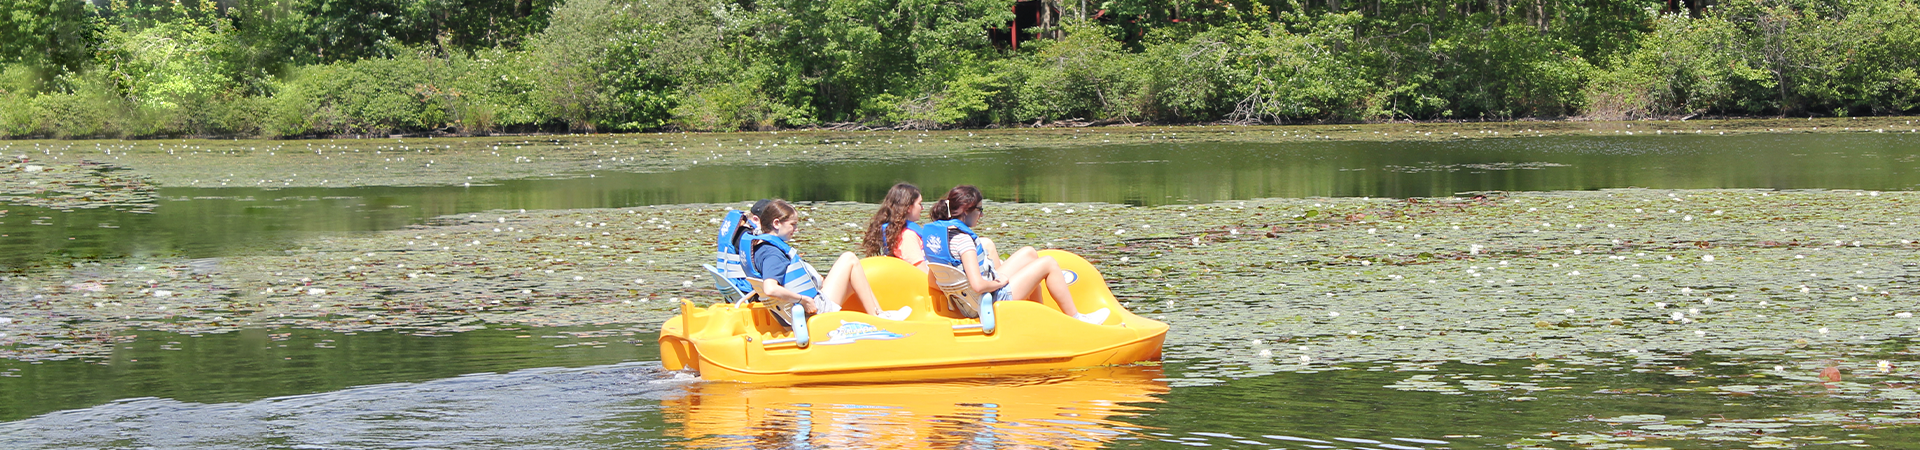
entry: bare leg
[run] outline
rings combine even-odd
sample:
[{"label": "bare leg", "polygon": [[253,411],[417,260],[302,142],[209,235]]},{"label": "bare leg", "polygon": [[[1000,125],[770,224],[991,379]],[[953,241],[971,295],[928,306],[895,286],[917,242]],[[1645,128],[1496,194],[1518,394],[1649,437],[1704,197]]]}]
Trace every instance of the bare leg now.
[{"label": "bare leg", "polygon": [[1007,274],[1019,273],[1026,265],[1030,264],[1039,258],[1036,250],[1029,246],[1023,247],[1015,252],[1003,261],[998,267],[1001,272]]},{"label": "bare leg", "polygon": [[1035,288],[1045,286],[1049,295],[1053,297],[1061,311],[1071,317],[1079,314],[1068,289],[1064,274],[1057,261],[1050,257],[1042,257],[1028,264],[1010,278],[1009,297],[1013,299],[1022,299],[1040,302],[1039,296],[1034,292]]},{"label": "bare leg", "polygon": [[846,304],[846,300],[849,295],[856,296],[867,314],[878,314],[881,310],[877,302],[877,297],[872,290],[859,263],[859,257],[852,252],[842,253],[824,277],[821,289],[822,299]]}]

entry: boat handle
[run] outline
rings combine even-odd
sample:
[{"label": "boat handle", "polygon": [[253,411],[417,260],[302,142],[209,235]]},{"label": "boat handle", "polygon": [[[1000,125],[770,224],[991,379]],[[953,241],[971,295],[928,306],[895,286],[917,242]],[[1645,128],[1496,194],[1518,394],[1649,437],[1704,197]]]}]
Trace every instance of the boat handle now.
[{"label": "boat handle", "polygon": [[807,327],[806,314],[803,306],[797,302],[789,307],[790,315],[793,319],[792,323],[793,337],[789,338],[773,339],[762,341],[763,348],[781,345],[792,344],[801,350],[810,347],[810,338]]},{"label": "boat handle", "polygon": [[810,345],[810,337],[807,326],[807,316],[803,306],[800,302],[796,302],[789,306],[790,315],[793,319],[793,326],[794,338],[792,338],[796,346],[801,349],[807,349]]},{"label": "boat handle", "polygon": [[981,295],[980,300],[979,314],[981,331],[987,335],[993,335],[997,330],[994,309],[995,300],[992,295]]}]

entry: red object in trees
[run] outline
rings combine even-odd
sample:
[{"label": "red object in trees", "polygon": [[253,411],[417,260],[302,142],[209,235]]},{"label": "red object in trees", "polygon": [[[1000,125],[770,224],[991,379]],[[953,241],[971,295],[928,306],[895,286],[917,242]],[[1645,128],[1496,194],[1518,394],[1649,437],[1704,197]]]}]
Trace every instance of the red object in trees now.
[{"label": "red object in trees", "polygon": [[[1010,35],[1011,43],[1011,47],[1016,50],[1018,49],[1018,19],[1008,24],[1011,31]],[[1015,13],[1017,18],[1018,12],[1018,3],[1009,8]]]}]

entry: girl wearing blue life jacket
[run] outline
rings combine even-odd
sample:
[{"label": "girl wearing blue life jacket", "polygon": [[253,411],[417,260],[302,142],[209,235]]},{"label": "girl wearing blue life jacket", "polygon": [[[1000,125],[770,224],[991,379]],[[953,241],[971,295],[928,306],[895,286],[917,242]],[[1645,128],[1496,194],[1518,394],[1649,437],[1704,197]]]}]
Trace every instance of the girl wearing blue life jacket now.
[{"label": "girl wearing blue life jacket", "polygon": [[1111,311],[1104,309],[1085,314],[1079,313],[1068,289],[1064,271],[1053,258],[1038,256],[1033,247],[1024,247],[1002,261],[991,241],[977,235],[971,228],[983,216],[982,197],[978,189],[970,184],[955,187],[933,205],[930,214],[934,221],[922,226],[921,233],[925,243],[925,251],[928,262],[958,267],[967,274],[969,287],[980,294],[992,294],[994,301],[1015,300],[1040,301],[1035,290],[1043,286],[1064,314],[1092,324],[1102,324]]},{"label": "girl wearing blue life jacket", "polygon": [[892,321],[905,319],[911,312],[910,306],[892,311],[882,311],[856,255],[850,252],[842,253],[824,277],[800,259],[800,254],[788,241],[797,230],[797,214],[794,208],[784,200],[774,199],[760,216],[761,230],[767,234],[753,236],[751,264],[748,276],[765,279],[759,295],[801,303],[809,315],[837,311],[850,295],[857,298],[866,312]]},{"label": "girl wearing blue life jacket", "polygon": [[903,182],[895,184],[883,199],[879,209],[870,220],[862,240],[862,250],[868,256],[890,256],[902,259],[920,269],[924,272],[928,270],[918,221],[921,211],[922,196],[919,189],[912,184]]}]

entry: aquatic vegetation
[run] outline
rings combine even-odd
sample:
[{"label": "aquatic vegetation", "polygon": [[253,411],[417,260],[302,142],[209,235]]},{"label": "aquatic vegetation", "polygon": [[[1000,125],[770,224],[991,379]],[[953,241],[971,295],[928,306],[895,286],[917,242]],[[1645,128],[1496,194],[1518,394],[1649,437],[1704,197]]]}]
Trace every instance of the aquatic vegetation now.
[{"label": "aquatic vegetation", "polygon": [[[1174,324],[1165,349],[1173,386],[1206,386],[1271,374],[1358,370],[1408,373],[1387,388],[1523,402],[1563,395],[1708,398],[1730,403],[1818,397],[1853,409],[1740,413],[1745,406],[1729,406],[1724,417],[1671,417],[1656,421],[1629,410],[1511,443],[1516,446],[1670,445],[1674,442],[1731,440],[1758,447],[1852,442],[1830,430],[1912,425],[1920,406],[1911,340],[1920,330],[1913,317],[1916,197],[1913,192],[1623,189],[1584,192],[1470,193],[1445,198],[1385,199],[1349,198],[1266,199],[1155,207],[1096,204],[997,204],[979,231],[1009,244],[1070,249],[1096,263],[1131,310]],[[644,333],[672,314],[679,299],[707,302],[717,298],[699,264],[709,260],[713,220],[740,203],[558,211],[496,211],[448,216],[402,230],[305,238],[286,252],[205,260],[153,258],[81,262],[0,278],[0,356],[24,361],[103,356],[130,327],[201,335],[254,327],[294,327],[353,333],[392,330],[433,335],[502,326],[590,326]],[[855,250],[859,222],[873,206],[853,203],[802,204],[802,245],[826,254]],[[1701,381],[1681,391],[1609,383],[1595,373],[1627,373]],[[1522,378],[1488,378],[1459,369],[1533,360]]]},{"label": "aquatic vegetation", "polygon": [[151,211],[155,204],[157,188],[146,176],[135,173],[115,164],[80,160],[48,161],[23,155],[6,157],[0,164],[0,205],[9,204],[62,210],[102,208],[106,207],[135,211]]},{"label": "aquatic vegetation", "polygon": [[[1909,310],[1910,288],[1898,282],[1912,266],[1911,193],[1614,190],[1593,192],[1499,193],[1440,199],[1274,199],[1146,208],[1096,204],[1016,204],[995,206],[1010,219],[981,227],[1011,243],[1072,249],[1099,265],[1131,308],[1177,326],[1168,343],[1168,359],[1205,362],[1186,371],[1195,378],[1231,378],[1393,361],[1483,361],[1607,352],[1633,355],[1784,345],[1864,345],[1913,334],[1920,325],[1896,315]],[[312,238],[283,254],[232,257],[213,262],[142,260],[94,262],[6,279],[8,311],[19,311],[14,327],[52,327],[10,334],[8,356],[29,359],[91,353],[86,338],[128,326],[192,333],[266,324],[339,330],[412,329],[455,332],[495,323],[550,325],[659,322],[679,300],[712,297],[698,264],[708,258],[710,219],[739,204],[462,214],[400,231]],[[822,252],[853,250],[856,228],[813,225],[798,237]],[[816,204],[802,208],[811,223],[856,223],[870,205]],[[1139,225],[1126,234],[1078,233],[1075,228],[1088,221]]]}]

